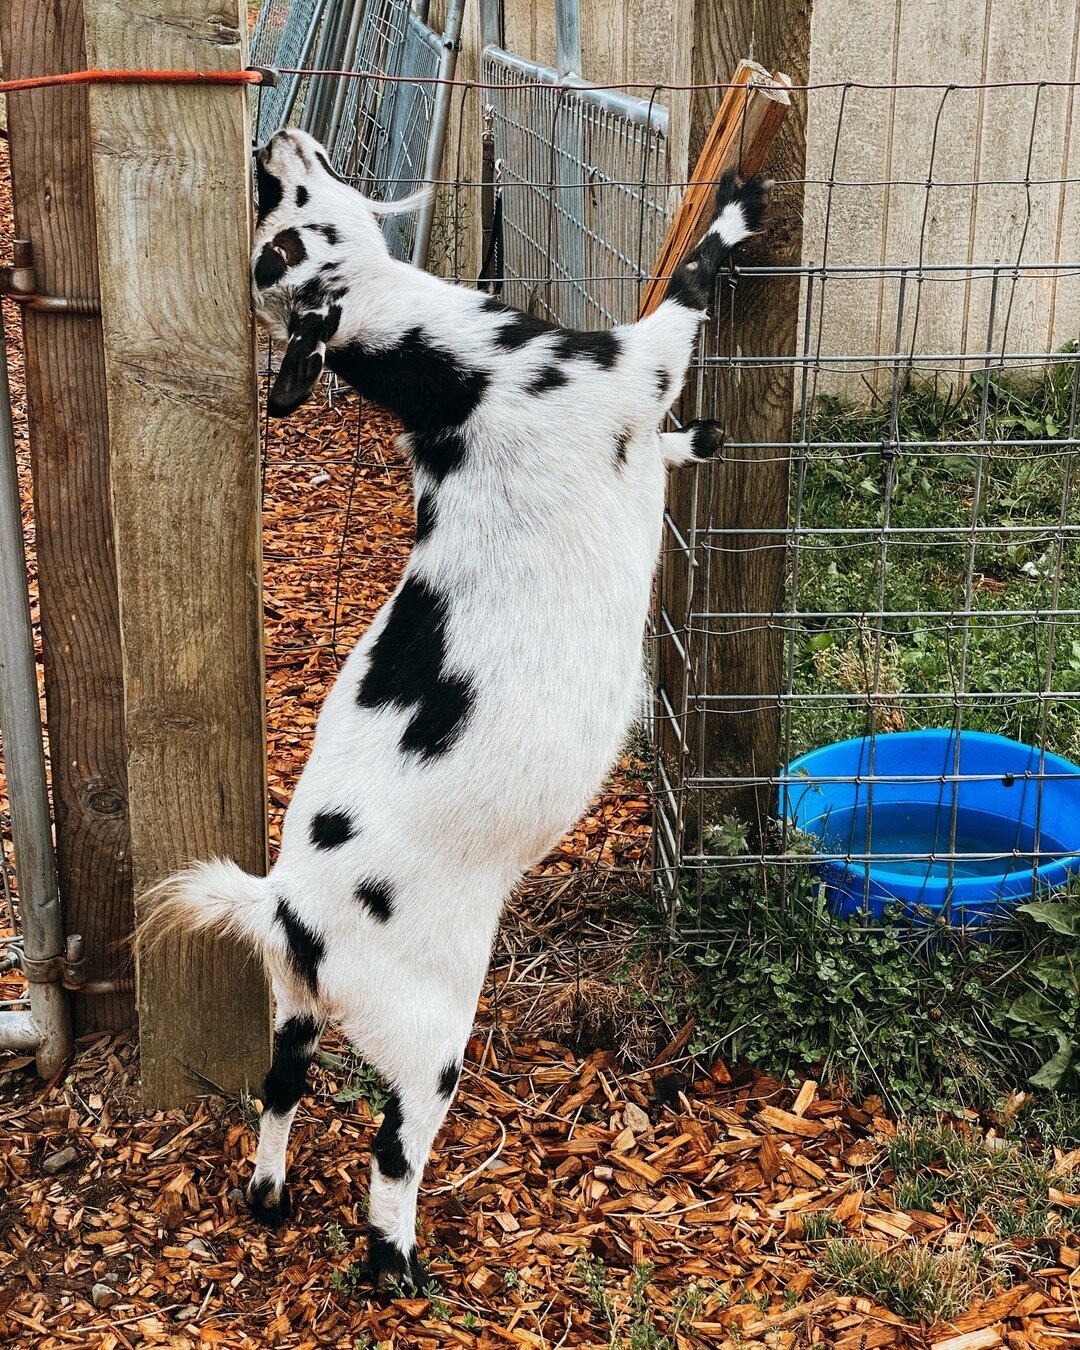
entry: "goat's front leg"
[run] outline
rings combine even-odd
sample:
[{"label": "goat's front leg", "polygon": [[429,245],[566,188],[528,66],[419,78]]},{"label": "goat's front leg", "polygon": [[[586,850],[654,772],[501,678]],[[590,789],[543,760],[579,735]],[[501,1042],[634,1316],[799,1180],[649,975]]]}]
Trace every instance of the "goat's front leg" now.
[{"label": "goat's front leg", "polygon": [[306,1084],[308,1068],[317,1048],[322,1025],[308,1010],[291,1000],[286,990],[275,982],[275,1032],[273,1062],[265,1080],[263,1112],[260,1121],[255,1171],[247,1191],[248,1205],[256,1219],[273,1228],[280,1228],[291,1216],[291,1203],[286,1181],[286,1152],[290,1130]]},{"label": "goat's front leg", "polygon": [[724,445],[724,433],[719,423],[711,420],[701,420],[688,423],[678,432],[660,433],[659,438],[661,451],[666,465],[673,468],[701,462],[719,455]]}]

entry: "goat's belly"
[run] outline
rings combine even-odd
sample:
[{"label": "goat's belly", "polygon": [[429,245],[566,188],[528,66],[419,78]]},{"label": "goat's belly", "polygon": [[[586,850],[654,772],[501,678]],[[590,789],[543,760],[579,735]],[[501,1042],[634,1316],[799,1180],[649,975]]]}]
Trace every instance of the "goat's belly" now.
[{"label": "goat's belly", "polygon": [[462,833],[470,836],[470,846],[487,853],[501,852],[518,868],[527,868],[545,854],[581,815],[593,795],[599,790],[624,741],[630,724],[640,709],[641,647],[635,643],[619,664],[609,661],[602,670],[593,665],[580,667],[557,688],[544,680],[521,679],[511,705],[485,708],[482,700],[458,751],[450,753],[446,767],[460,797]]}]

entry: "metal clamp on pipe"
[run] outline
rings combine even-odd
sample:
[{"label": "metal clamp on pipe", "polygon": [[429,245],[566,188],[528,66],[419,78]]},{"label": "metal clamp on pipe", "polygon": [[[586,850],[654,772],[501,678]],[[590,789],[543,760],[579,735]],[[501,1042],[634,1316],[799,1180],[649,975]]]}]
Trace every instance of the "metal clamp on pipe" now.
[{"label": "metal clamp on pipe", "polygon": [[31,310],[37,311],[94,316],[100,315],[100,301],[95,298],[67,298],[39,293],[31,243],[27,240],[18,239],[13,242],[13,264],[0,266],[0,294]]},{"label": "metal clamp on pipe", "polygon": [[18,965],[29,984],[55,984],[63,980],[64,973],[64,958],[59,955],[42,959],[34,959],[27,957],[21,948],[16,947],[15,951],[18,957]]}]

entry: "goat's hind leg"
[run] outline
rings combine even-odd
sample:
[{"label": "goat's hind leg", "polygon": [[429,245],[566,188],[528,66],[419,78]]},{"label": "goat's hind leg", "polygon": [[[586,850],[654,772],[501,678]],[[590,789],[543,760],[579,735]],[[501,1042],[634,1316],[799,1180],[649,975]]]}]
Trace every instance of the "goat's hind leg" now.
[{"label": "goat's hind leg", "polygon": [[292,1216],[291,1201],[285,1180],[287,1147],[290,1130],[301,1098],[306,1087],[308,1068],[316,1050],[322,1026],[309,1007],[303,1008],[291,1000],[286,992],[275,984],[276,1015],[273,1061],[265,1080],[263,1112],[260,1121],[255,1171],[247,1191],[248,1204],[255,1218],[273,1228],[279,1228]]},{"label": "goat's hind leg", "polygon": [[[467,1006],[463,1001],[456,1017],[425,1018],[422,1026],[412,1025],[408,1039],[398,1039],[394,1063],[377,1064],[390,1089],[381,1125],[373,1142],[369,1210],[369,1276],[375,1288],[407,1293],[424,1285],[424,1271],[416,1252],[416,1214],[418,1193],[428,1155],[456,1091],[465,1046],[475,1007],[475,997]],[[408,1056],[399,1051],[408,1048]]]},{"label": "goat's hind leg", "polygon": [[688,422],[679,432],[660,433],[659,439],[662,456],[666,465],[673,468],[701,462],[719,455],[724,445],[724,434],[719,422],[708,420]]}]

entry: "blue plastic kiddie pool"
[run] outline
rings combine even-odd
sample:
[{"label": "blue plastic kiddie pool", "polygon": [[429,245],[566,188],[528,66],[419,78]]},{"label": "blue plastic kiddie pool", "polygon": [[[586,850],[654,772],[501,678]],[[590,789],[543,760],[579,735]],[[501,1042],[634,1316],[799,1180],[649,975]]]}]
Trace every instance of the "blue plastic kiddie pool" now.
[{"label": "blue plastic kiddie pool", "polygon": [[915,915],[944,915],[955,924],[978,925],[1038,892],[1061,886],[1080,872],[1080,768],[1061,757],[997,735],[937,729],[886,734],[834,743],[798,757],[784,771],[779,797],[782,816],[819,842],[823,858],[817,866],[832,911],[844,917],[861,913],[880,918],[886,905],[898,902]]}]

